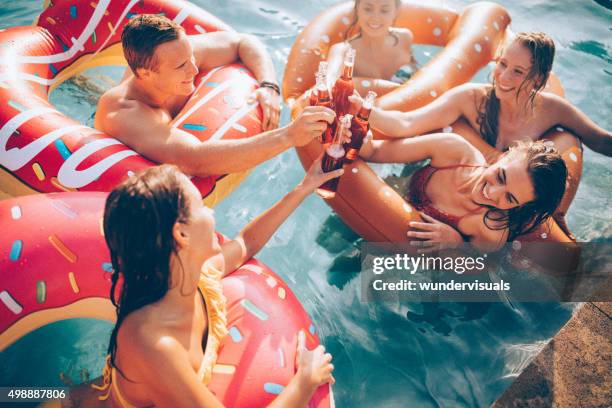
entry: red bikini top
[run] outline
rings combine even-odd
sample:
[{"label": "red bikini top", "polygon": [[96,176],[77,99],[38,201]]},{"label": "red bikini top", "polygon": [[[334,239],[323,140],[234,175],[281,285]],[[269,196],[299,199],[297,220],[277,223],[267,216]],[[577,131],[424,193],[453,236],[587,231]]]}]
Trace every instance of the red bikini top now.
[{"label": "red bikini top", "polygon": [[478,165],[454,165],[439,167],[434,167],[428,164],[415,172],[410,181],[408,189],[408,200],[415,208],[436,219],[446,224],[451,226],[460,232],[458,225],[461,220],[468,215],[470,215],[479,210],[477,209],[460,216],[450,214],[433,206],[432,202],[426,193],[426,187],[432,175],[439,170],[453,169],[463,167],[483,167]]}]

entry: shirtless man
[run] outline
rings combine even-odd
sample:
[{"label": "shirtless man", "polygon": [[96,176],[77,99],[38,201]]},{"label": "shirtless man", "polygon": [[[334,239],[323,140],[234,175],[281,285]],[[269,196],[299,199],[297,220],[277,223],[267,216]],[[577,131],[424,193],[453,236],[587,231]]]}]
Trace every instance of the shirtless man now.
[{"label": "shirtless man", "polygon": [[[275,72],[271,61],[262,44],[252,37],[232,32],[214,32],[188,37],[179,25],[164,17],[153,15],[140,15],[126,24],[122,36],[124,54],[130,68],[119,85],[109,90],[100,98],[95,119],[96,128],[117,139],[154,162],[175,164],[188,175],[201,176],[239,172],[253,167],[292,147],[305,145],[321,134],[334,117],[333,111],[320,107],[308,108],[288,126],[278,129],[279,115],[279,89],[275,82]],[[170,123],[181,110],[195,90],[194,79],[200,70],[208,70],[240,60],[254,73],[260,85],[254,96],[262,106],[264,114],[263,126],[266,132],[246,139],[234,140],[200,141],[195,136],[176,128],[171,128]]]}]

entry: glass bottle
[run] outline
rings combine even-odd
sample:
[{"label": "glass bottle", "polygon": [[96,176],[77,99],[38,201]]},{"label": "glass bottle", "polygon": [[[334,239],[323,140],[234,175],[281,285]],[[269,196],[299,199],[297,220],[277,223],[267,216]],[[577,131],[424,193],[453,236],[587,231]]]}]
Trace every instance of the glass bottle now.
[{"label": "glass bottle", "polygon": [[369,91],[359,111],[352,121],[350,129],[351,131],[351,141],[345,144],[344,147],[346,151],[345,163],[350,164],[357,158],[358,154],[369,129],[369,125],[368,120],[377,94],[373,91]]},{"label": "glass bottle", "polygon": [[[340,118],[340,123],[335,132],[332,142],[326,147],[322,162],[322,170],[327,173],[342,168],[344,161],[345,151],[342,145],[342,136],[351,126],[352,115],[348,114]],[[317,189],[317,193],[324,199],[334,198],[339,180],[339,176],[335,178],[327,181]]]},{"label": "glass bottle", "polygon": [[[322,106],[333,109],[333,104],[327,83],[327,76],[326,71],[317,72],[317,80],[315,88],[316,94],[316,98],[312,99],[312,93],[310,102],[311,106]],[[325,145],[331,144],[334,133],[337,127],[335,121],[332,124],[328,125],[326,129],[323,133],[320,140]]]},{"label": "glass bottle", "polygon": [[354,86],[352,78],[356,52],[353,48],[349,47],[345,55],[341,76],[336,81],[332,89],[333,103],[338,116],[344,116],[350,109],[350,101],[347,99],[353,94]]}]

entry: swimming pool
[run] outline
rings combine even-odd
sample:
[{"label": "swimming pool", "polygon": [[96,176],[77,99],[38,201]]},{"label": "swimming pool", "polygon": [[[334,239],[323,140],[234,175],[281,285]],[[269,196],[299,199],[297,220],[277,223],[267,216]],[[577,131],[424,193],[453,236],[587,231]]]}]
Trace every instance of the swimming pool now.
[{"label": "swimming pool", "polygon": [[[488,406],[509,384],[525,363],[570,316],[573,305],[551,304],[441,304],[361,303],[359,278],[359,239],[315,196],[308,199],[285,224],[258,257],[287,281],[313,318],[324,343],[334,356],[337,384],[334,389],[338,406],[412,406]],[[558,42],[555,70],[563,82],[568,98],[604,127],[610,128],[611,62],[609,32],[612,21],[610,13],[593,2],[500,1],[512,14],[514,31],[545,30]],[[106,323],[79,320],[58,323],[39,330],[4,352],[0,359],[0,378],[3,385],[60,385],[59,372],[77,381],[99,375],[110,329]],[[239,30],[257,35],[268,47],[276,65],[279,81],[291,45],[300,28],[333,1],[298,2],[294,4],[278,1],[233,1],[234,7],[227,7],[227,1],[195,1]],[[216,209],[219,230],[229,235],[235,234],[246,222],[267,208],[300,180],[303,174],[294,152],[290,151],[258,167],[238,190]],[[580,240],[609,240],[612,235],[612,215],[609,211],[612,169],[608,160],[587,150],[582,183],[568,217],[570,226]],[[105,77],[117,79],[120,69],[107,69],[87,74],[92,79],[84,83],[67,82],[53,94],[52,100],[61,110],[90,124],[99,90],[109,86]],[[1,27],[30,24],[41,8],[40,0],[0,3]],[[399,166],[381,166],[380,173],[388,175],[402,171]],[[466,2],[446,1],[440,3],[459,8]],[[422,53],[429,50],[417,50],[417,58],[427,58]],[[282,123],[287,123],[289,115],[285,111]],[[477,76],[484,81],[486,70]]]}]

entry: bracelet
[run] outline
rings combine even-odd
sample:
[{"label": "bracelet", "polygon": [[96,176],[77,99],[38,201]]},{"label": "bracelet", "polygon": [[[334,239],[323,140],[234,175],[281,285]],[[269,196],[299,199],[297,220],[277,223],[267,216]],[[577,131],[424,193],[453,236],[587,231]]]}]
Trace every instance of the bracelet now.
[{"label": "bracelet", "polygon": [[269,81],[261,81],[259,84],[260,87],[264,88],[268,88],[273,90],[279,95],[281,94],[279,85],[273,82]]}]

